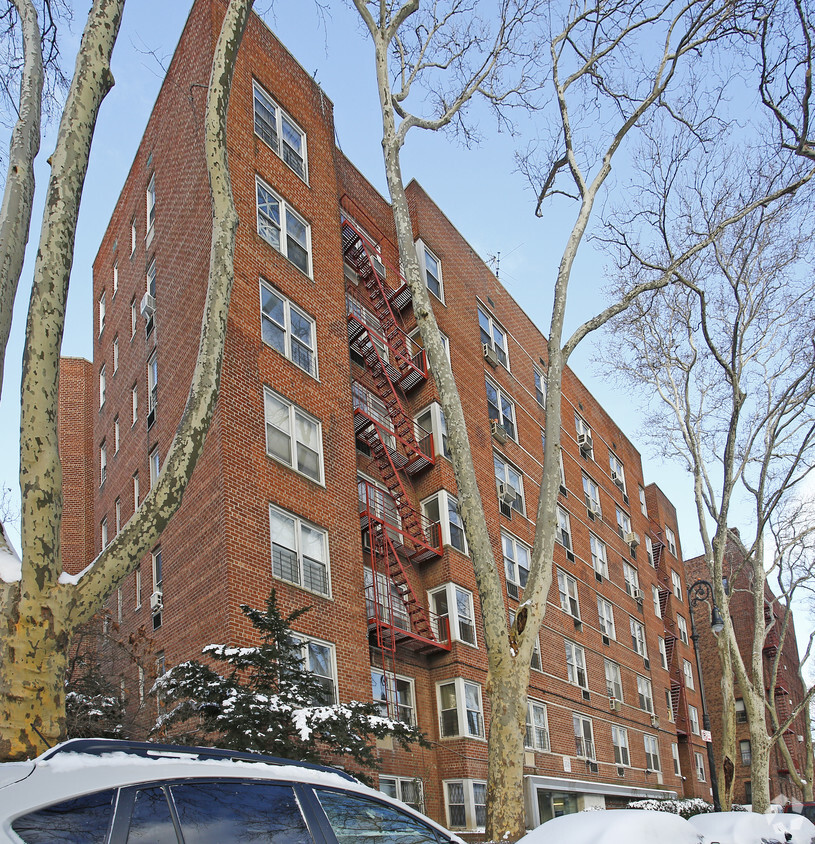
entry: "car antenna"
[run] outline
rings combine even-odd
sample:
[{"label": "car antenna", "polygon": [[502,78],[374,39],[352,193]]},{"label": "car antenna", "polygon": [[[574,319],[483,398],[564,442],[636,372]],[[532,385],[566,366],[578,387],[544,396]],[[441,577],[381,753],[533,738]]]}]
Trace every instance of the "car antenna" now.
[{"label": "car antenna", "polygon": [[36,726],[32,725],[32,727],[37,734],[45,745],[47,749],[51,749],[53,747],[43,735]]}]

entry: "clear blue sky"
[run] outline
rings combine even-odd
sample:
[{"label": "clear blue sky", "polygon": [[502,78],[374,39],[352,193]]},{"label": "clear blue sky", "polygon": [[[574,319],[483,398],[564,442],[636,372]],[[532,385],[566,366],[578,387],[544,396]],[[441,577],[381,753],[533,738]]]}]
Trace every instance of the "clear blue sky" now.
[{"label": "clear blue sky", "polygon": [[[551,283],[574,213],[567,204],[550,208],[543,220],[534,218],[534,197],[514,167],[513,153],[521,141],[497,132],[488,119],[481,124],[485,142],[476,150],[464,150],[452,137],[416,132],[409,138],[403,157],[405,177],[416,177],[484,260],[501,252],[500,277],[507,289],[541,328],[548,326]],[[157,93],[191,4],[188,0],[130,0],[112,61],[116,84],[102,105],[79,219],[63,349],[63,355],[92,357],[91,264],[141,137]],[[332,3],[331,19],[321,20],[312,3],[257,0],[256,8],[306,70],[314,75],[334,104],[338,141],[344,152],[384,194],[378,103],[374,84],[372,50],[355,16],[343,3]],[[49,127],[38,161],[38,201],[6,359],[4,388],[0,413],[0,436],[7,444],[0,455],[0,482],[18,494],[19,386],[25,315],[48,169],[45,162],[54,145],[54,127]],[[656,481],[678,507],[683,548],[687,557],[701,552],[688,475],[643,456],[646,481]],[[637,403],[592,375],[592,343],[587,343],[571,360],[574,369],[636,445],[639,420]],[[603,262],[584,244],[570,292],[569,322],[573,326],[595,312],[602,304]],[[77,13],[71,45],[76,48],[88,3],[76,3]]]}]

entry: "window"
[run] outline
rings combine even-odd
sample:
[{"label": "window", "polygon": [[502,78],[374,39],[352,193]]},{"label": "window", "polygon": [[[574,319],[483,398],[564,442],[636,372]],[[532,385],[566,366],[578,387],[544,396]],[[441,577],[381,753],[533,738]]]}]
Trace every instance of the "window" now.
[{"label": "window", "polygon": [[106,518],[101,521],[100,526],[100,533],[101,549],[103,550],[107,547],[108,543],[108,524]]},{"label": "window", "polygon": [[617,765],[628,766],[630,761],[627,730],[616,725],[612,725],[611,729],[614,754],[614,760]]},{"label": "window", "polygon": [[254,133],[276,152],[283,160],[301,179],[306,180],[306,135],[257,83],[253,83],[254,97]]},{"label": "window", "polygon": [[379,790],[390,797],[400,800],[420,812],[424,812],[424,806],[422,780],[418,778],[387,777],[380,774],[379,779]]},{"label": "window", "polygon": [[486,825],[486,782],[465,779],[454,781],[445,781],[445,799],[447,810],[448,827],[452,829],[465,829],[474,830],[483,829]]},{"label": "window", "polygon": [[618,533],[624,540],[627,534],[631,533],[631,523],[629,515],[618,507],[616,507],[616,517],[618,529]]},{"label": "window", "polygon": [[156,483],[160,473],[160,459],[157,446],[149,455],[150,481],[150,488],[152,489]]},{"label": "window", "polygon": [[[494,452],[494,465],[496,480],[498,486],[501,511],[505,516],[511,516],[512,509],[524,516],[524,495],[522,474],[511,464],[498,454]],[[513,490],[515,494],[514,499],[510,498]]]},{"label": "window", "polygon": [[103,333],[105,325],[106,311],[106,293],[103,291],[98,300],[98,308],[99,336]]},{"label": "window", "polygon": [[280,197],[257,177],[256,182],[257,206],[257,231],[271,246],[286,257],[307,276],[311,277],[311,253],[310,226]]},{"label": "window", "polygon": [[739,743],[741,759],[741,765],[750,766],[752,762],[751,744],[750,740],[741,740]]},{"label": "window", "polygon": [[594,481],[587,476],[583,475],[584,500],[588,509],[589,513],[602,518],[602,512],[600,502],[599,487]]},{"label": "window", "polygon": [[652,567],[656,566],[653,547],[653,543],[651,538],[647,533],[645,536],[645,541],[646,551],[648,562]]},{"label": "window", "polygon": [[119,367],[119,343],[118,336],[115,336],[113,342],[113,372],[114,376],[117,372]]},{"label": "window", "polygon": [[637,674],[638,705],[641,709],[654,715],[654,709],[652,689],[652,685],[650,680]]},{"label": "window", "polygon": [[151,236],[155,220],[155,203],[156,199],[155,180],[155,173],[151,177],[146,190],[146,217],[147,239]]},{"label": "window", "polygon": [[466,681],[461,678],[457,678],[451,681],[437,684],[437,694],[440,716],[441,737],[445,738],[452,737],[466,736],[481,738],[485,737],[481,696],[481,687],[477,684]]},{"label": "window", "polygon": [[137,239],[136,218],[134,217],[131,221],[130,227],[131,241],[131,259],[135,252],[137,243]]},{"label": "window", "polygon": [[513,402],[495,385],[488,379],[486,379],[486,388],[489,419],[500,424],[509,438],[516,440],[515,407]]},{"label": "window", "polygon": [[316,703],[323,705],[329,705],[337,702],[336,687],[336,666],[335,649],[333,644],[308,637],[295,633],[295,642],[300,648],[304,668],[316,678],[322,688],[322,693]]},{"label": "window", "polygon": [[439,259],[425,246],[421,240],[416,241],[417,254],[421,271],[424,277],[427,288],[434,296],[442,302],[444,302],[444,293],[441,267]]},{"label": "window", "polygon": [[643,625],[633,618],[630,618],[630,628],[632,639],[632,647],[635,653],[647,659],[647,654],[645,638],[645,630]]},{"label": "window", "polygon": [[467,555],[467,545],[457,499],[443,489],[421,503],[422,513],[431,525],[440,523],[442,541],[443,545],[449,545]]},{"label": "window", "polygon": [[646,500],[645,492],[644,488],[640,485],[638,485],[639,498],[640,502],[641,511],[643,515],[648,516]]},{"label": "window", "polygon": [[573,727],[576,744],[576,755],[591,760],[595,760],[595,755],[593,737],[593,730],[591,720],[574,712],[573,717]]},{"label": "window", "polygon": [[148,396],[147,395],[148,406],[148,413],[147,422],[149,427],[154,423],[157,403],[157,389],[158,385],[157,364],[157,354],[155,350],[148,361],[147,368]]},{"label": "window", "polygon": [[106,443],[104,440],[100,445],[100,486],[105,484],[107,472],[107,450]]},{"label": "window", "polygon": [[568,550],[571,550],[571,534],[569,514],[560,508],[557,508],[557,518],[558,524],[557,529],[556,540]]},{"label": "window", "polygon": [[[752,803],[752,784],[750,780],[746,780],[744,784],[745,792],[745,803]],[[697,777],[699,768],[697,764]],[[704,767],[704,763],[702,761],[702,768]]]},{"label": "window", "polygon": [[132,423],[134,426],[138,419],[138,388],[137,384],[134,384],[131,394],[132,418]]},{"label": "window", "polygon": [[289,300],[275,290],[266,281],[260,279],[261,331],[263,341],[310,375],[317,377],[315,322]]},{"label": "window", "polygon": [[[154,257],[148,265],[146,273],[146,293],[155,300],[156,292],[156,260]],[[143,311],[146,321],[145,333],[149,338],[154,326],[154,317],[153,308]]]},{"label": "window", "polygon": [[747,723],[747,717],[745,705],[743,699],[739,698],[735,700],[735,714],[737,723]]},{"label": "window", "polygon": [[538,368],[533,366],[533,370],[535,393],[536,400],[541,406],[545,406],[546,390],[546,377]]},{"label": "window", "polygon": [[668,666],[666,646],[665,639],[662,637],[658,637],[658,647],[660,655],[660,661],[663,669],[668,670]]},{"label": "window", "polygon": [[669,721],[674,722],[675,718],[673,707],[673,703],[670,690],[666,688],[664,691],[665,693],[666,712]]},{"label": "window", "polygon": [[160,545],[152,553],[152,574],[153,592],[162,592],[163,576],[162,553]]},{"label": "window", "polygon": [[585,652],[583,648],[568,640],[565,640],[565,645],[567,669],[567,675],[569,682],[584,689],[588,689],[588,685],[585,658]]},{"label": "window", "polygon": [[681,602],[683,601],[682,594],[682,587],[680,575],[675,571],[671,569],[671,577],[672,591],[675,597]]},{"label": "window", "polygon": [[373,701],[378,704],[380,714],[384,717],[388,717],[408,725],[415,725],[415,697],[413,679],[377,670],[373,668],[371,672]]},{"label": "window", "polygon": [[698,711],[696,707],[692,705],[688,705],[689,718],[691,727],[691,732],[695,735],[700,735],[700,729]]},{"label": "window", "polygon": [[685,644],[688,644],[688,637],[687,624],[683,616],[679,614],[676,615],[677,625],[681,641]]},{"label": "window", "polygon": [[398,585],[386,572],[374,572],[368,567],[364,567],[364,580],[366,599],[366,606],[369,622],[379,619],[385,619],[387,624],[401,630],[410,631],[412,627],[406,599],[407,587]]},{"label": "window", "polygon": [[660,599],[659,590],[654,584],[651,586],[653,606],[654,608],[654,613],[657,618],[662,618],[661,606]]},{"label": "window", "polygon": [[435,455],[451,458],[448,441],[446,422],[443,412],[438,402],[434,402],[416,416],[417,438],[422,449],[421,442],[428,432],[432,434]]},{"label": "window", "polygon": [[119,286],[119,280],[118,261],[116,261],[113,266],[113,277],[112,282],[113,294],[114,298],[118,292]]},{"label": "window", "polygon": [[135,610],[141,609],[141,569],[137,568],[135,572],[134,579]]},{"label": "window", "polygon": [[580,613],[578,597],[577,580],[572,576],[567,574],[558,568],[557,577],[561,607],[563,611],[569,614],[576,619],[580,619]]},{"label": "window", "polygon": [[627,562],[623,561],[623,569],[626,593],[633,597],[639,598],[640,594],[639,582],[637,569]]},{"label": "window", "polygon": [[502,539],[503,553],[508,595],[519,601],[527,581],[530,563],[530,551],[529,547],[513,536],[502,531]]},{"label": "window", "polygon": [[137,327],[138,317],[138,308],[135,298],[131,302],[131,340],[135,335]]},{"label": "window", "polygon": [[547,711],[545,704],[529,699],[527,707],[525,747],[541,752],[547,752],[550,748]]},{"label": "window", "polygon": [[644,743],[646,759],[646,769],[658,772],[661,770],[659,755],[658,738],[654,736],[646,734],[644,737]]},{"label": "window", "polygon": [[583,455],[594,460],[593,445],[593,439],[591,429],[582,417],[575,413],[575,423],[578,447]]},{"label": "window", "polygon": [[694,755],[696,775],[698,782],[706,782],[705,766],[703,754],[699,752],[695,752]]},{"label": "window", "polygon": [[298,517],[270,505],[270,527],[272,566],[272,572],[275,577],[325,596],[330,594],[327,532],[306,522]]},{"label": "window", "polygon": [[691,662],[686,659],[683,659],[683,670],[685,681],[686,687],[692,690],[696,689],[695,688],[694,683],[693,671]]},{"label": "window", "polygon": [[590,533],[590,545],[592,564],[595,572],[603,577],[608,578],[607,552],[606,545],[594,535]]},{"label": "window", "polygon": [[447,641],[447,621],[452,639],[471,645],[476,647],[476,636],[474,620],[473,599],[472,593],[453,583],[448,583],[430,593],[430,605],[434,614],[432,621],[436,627],[435,632],[440,641]]},{"label": "window", "polygon": [[611,603],[599,595],[597,596],[598,614],[598,622],[601,633],[611,639],[616,639],[616,632],[613,613],[613,608]]},{"label": "window", "polygon": [[298,472],[321,484],[323,483],[322,438],[321,423],[316,419],[268,388],[264,388],[265,417],[266,427],[266,446],[267,454]]},{"label": "window", "polygon": [[14,820],[11,825],[17,840],[32,842],[52,841],[59,837],[66,841],[90,841],[99,840],[99,830],[108,830],[116,806],[117,790],[114,788],[65,800],[23,815]]},{"label": "window", "polygon": [[480,339],[483,346],[488,347],[494,352],[500,364],[509,370],[507,340],[507,336],[505,332],[487,311],[486,312],[479,304],[478,309],[478,316],[480,332]]},{"label": "window", "polygon": [[99,406],[100,408],[104,406],[106,399],[106,370],[105,366],[102,366],[99,373]]},{"label": "window", "polygon": [[677,551],[676,540],[674,532],[666,524],[665,531],[666,540],[668,548],[675,557],[677,556]]},{"label": "window", "polygon": [[121,530],[122,523],[121,518],[121,501],[118,496],[115,500],[115,531],[117,535]]},{"label": "window", "polygon": [[681,776],[681,768],[678,747],[677,743],[673,742],[671,745],[671,752],[673,763],[674,774],[677,776]]},{"label": "window", "polygon": [[134,512],[139,508],[140,501],[139,475],[137,471],[132,477],[133,484]]},{"label": "window", "polygon": [[623,465],[614,453],[609,451],[610,471],[611,481],[625,494],[626,490],[624,470]]},{"label": "window", "polygon": [[604,664],[606,683],[606,690],[609,697],[622,702],[623,696],[620,666],[616,663],[609,660],[604,660]]}]

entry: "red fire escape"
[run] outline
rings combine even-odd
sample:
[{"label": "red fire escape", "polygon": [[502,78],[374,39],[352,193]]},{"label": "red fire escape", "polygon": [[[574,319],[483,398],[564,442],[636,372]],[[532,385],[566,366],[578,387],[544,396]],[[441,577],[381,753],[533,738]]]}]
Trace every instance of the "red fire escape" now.
[{"label": "red fire escape", "polygon": [[432,434],[418,426],[404,406],[409,393],[428,379],[425,354],[400,327],[397,311],[411,303],[410,290],[398,273],[393,273],[400,282],[395,290],[386,282],[387,270],[365,235],[346,217],[342,223],[343,257],[360,279],[361,285],[348,284],[348,337],[351,350],[363,360],[374,388],[354,384],[354,426],[357,439],[369,448],[386,491],[362,480],[358,488],[361,525],[370,555],[372,583],[365,584],[369,624],[377,645],[393,658],[398,644],[422,653],[451,649],[447,618],[436,618],[421,605],[410,583],[405,566],[406,560],[416,564],[441,556],[442,548],[440,525],[425,518],[414,506],[410,479],[436,463]]}]

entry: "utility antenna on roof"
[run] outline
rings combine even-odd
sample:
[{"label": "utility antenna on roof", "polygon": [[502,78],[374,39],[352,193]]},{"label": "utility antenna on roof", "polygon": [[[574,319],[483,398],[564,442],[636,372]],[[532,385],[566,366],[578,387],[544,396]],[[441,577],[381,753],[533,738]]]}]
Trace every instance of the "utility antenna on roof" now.
[{"label": "utility antenna on roof", "polygon": [[486,263],[490,268],[494,268],[494,273],[496,278],[500,280],[500,251],[495,255],[491,255],[487,257]]}]

